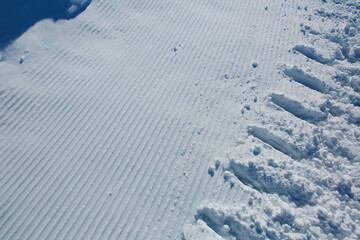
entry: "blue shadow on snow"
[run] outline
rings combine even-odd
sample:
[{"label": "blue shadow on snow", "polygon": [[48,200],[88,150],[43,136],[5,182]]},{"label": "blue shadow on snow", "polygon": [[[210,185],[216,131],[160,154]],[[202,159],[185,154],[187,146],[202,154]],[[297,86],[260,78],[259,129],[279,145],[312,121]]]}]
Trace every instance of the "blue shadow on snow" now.
[{"label": "blue shadow on snow", "polygon": [[85,10],[91,1],[83,0],[84,4],[71,13],[67,10],[71,5],[71,0],[0,0],[0,50],[6,47],[39,21],[48,18],[50,18],[56,21],[60,19],[71,19],[75,17]]}]

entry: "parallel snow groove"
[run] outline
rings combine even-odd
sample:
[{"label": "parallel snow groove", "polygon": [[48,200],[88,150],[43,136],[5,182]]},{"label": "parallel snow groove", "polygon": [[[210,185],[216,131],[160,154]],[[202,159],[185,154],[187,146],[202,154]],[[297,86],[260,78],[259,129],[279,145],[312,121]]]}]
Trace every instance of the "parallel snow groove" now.
[{"label": "parallel snow groove", "polygon": [[[44,69],[50,70],[49,69],[53,68],[56,61],[55,60],[60,56],[58,55],[64,54],[64,50],[65,49],[61,48],[60,49],[56,51],[56,53],[51,54],[54,56],[47,56],[47,62],[44,61],[46,60],[40,61],[35,65],[31,68],[33,69],[29,71],[26,77],[26,78],[32,82],[33,82],[34,79],[38,78],[39,75],[43,72],[48,72]],[[48,64],[45,64],[46,63]]]},{"label": "parallel snow groove", "polygon": [[19,96],[18,95],[20,94],[18,90],[17,92],[15,92],[10,94],[9,93],[10,97],[6,99],[6,100],[3,104],[0,109],[0,111],[9,111],[14,105],[15,104],[16,104],[19,99]]},{"label": "parallel snow groove", "polygon": [[307,157],[307,154],[302,152],[298,149],[294,145],[275,135],[269,131],[265,128],[256,126],[252,126],[248,128],[248,130],[249,134],[268,144],[277,150],[292,158],[296,160],[299,160]]},{"label": "parallel snow groove", "polygon": [[[45,105],[45,107],[49,107],[50,105],[50,109],[52,107],[49,103],[48,105]],[[43,116],[50,116],[48,114],[44,114]],[[17,129],[23,129],[23,126],[22,126]],[[56,83],[59,81],[55,81]],[[22,118],[18,118],[16,119],[20,119]],[[56,90],[56,88],[53,89]],[[47,72],[49,71],[44,71]],[[60,77],[59,80],[60,82]],[[29,122],[24,122],[27,123]],[[30,124],[29,126],[31,126]],[[33,131],[32,129],[31,131]]]},{"label": "parallel snow groove", "polygon": [[[102,220],[101,222],[103,222]],[[145,168],[144,167],[144,169],[145,169]],[[120,182],[121,182],[121,181],[120,180]],[[115,197],[116,197],[116,196],[115,195]]]},{"label": "parallel snow groove", "polygon": [[[184,207],[187,208],[188,208],[191,203],[192,199],[193,199],[197,196],[198,197],[202,197],[200,196],[199,196],[199,192],[201,192],[206,194],[206,191],[203,191],[203,192],[200,190],[201,186],[204,187],[204,184],[208,184],[206,183],[200,183],[195,186],[197,187],[193,187],[185,197],[185,202]],[[218,60],[215,64],[214,62],[214,67],[219,65],[224,62],[220,56],[217,57]],[[197,172],[202,170],[199,168],[203,165],[201,164],[199,164],[196,168],[197,170],[193,172]],[[225,33],[221,35],[228,38],[229,34],[229,33]],[[177,222],[181,220],[178,219],[170,228],[176,226]],[[225,40],[226,38],[220,41],[221,42],[225,41]],[[240,34],[236,36],[241,36],[241,34]],[[214,47],[215,50],[218,47]],[[210,95],[213,95],[213,93],[210,93]],[[202,179],[202,181],[205,181],[205,179]],[[221,97],[222,95],[222,94],[218,96]],[[194,178],[195,178],[195,176],[191,176]],[[221,112],[218,114],[221,115]],[[223,110],[226,112],[224,108]],[[233,57],[236,58],[236,56]],[[217,26],[220,27],[222,26]]]},{"label": "parallel snow groove", "polygon": [[[112,4],[108,1],[104,4],[101,3],[100,6],[104,6],[102,8],[98,10],[98,14],[100,17],[107,17],[109,20],[111,15],[112,16],[115,10],[116,9],[112,8],[111,7]],[[89,26],[89,22],[87,21],[83,21],[73,33],[74,37],[73,36],[73,41],[78,42],[79,39],[77,38],[84,35],[83,33],[88,26]],[[95,4],[94,4],[89,7],[96,7]],[[108,24],[104,24],[104,26],[108,26]],[[106,8],[106,12],[105,10]],[[106,16],[105,15],[106,13]]]},{"label": "parallel snow groove", "polygon": [[[20,110],[24,104],[30,99],[30,97],[23,94],[22,96],[17,98],[16,100],[12,105],[16,107],[9,113],[11,113],[13,114],[7,117],[9,118],[4,119],[0,124],[1,125],[11,126],[17,120],[11,117],[16,114],[13,113],[19,112],[19,108]],[[6,111],[8,112],[12,109],[10,108]]]},{"label": "parallel snow groove", "polygon": [[[200,169],[198,169],[201,165],[200,163],[198,167],[195,168],[198,170],[194,171],[192,172],[196,172]],[[167,210],[170,206],[168,205],[172,202],[168,202],[167,205]],[[149,221],[147,222],[152,222],[151,219],[146,219]],[[207,132],[202,134],[206,134],[203,136],[207,136],[206,135]],[[189,199],[188,197],[184,197],[185,199]],[[138,238],[138,235],[136,235],[135,238]],[[203,159],[201,156],[199,159]],[[164,203],[158,203],[162,205]],[[198,152],[197,150],[196,152]],[[192,166],[191,168],[193,168]],[[174,182],[173,180],[172,182]],[[197,192],[196,190],[195,192]],[[211,93],[210,94],[211,96]]]},{"label": "parallel snow groove", "polygon": [[[169,170],[163,169],[162,168],[166,166],[164,165],[163,165],[160,170],[155,171],[159,172],[159,176],[156,180],[157,183],[152,184],[151,186],[156,186],[158,190],[157,190],[153,192],[157,192],[161,190],[160,186],[163,187],[161,183],[165,180],[166,176],[168,179],[169,175]],[[171,165],[167,167],[167,169],[171,169],[171,176],[173,176],[173,174],[177,173],[176,168]],[[173,181],[167,185],[167,189],[171,192],[171,189],[170,185]],[[149,212],[145,213],[143,219],[147,221],[147,217],[148,213]],[[187,143],[185,146],[188,145],[192,135],[189,135]],[[180,101],[183,102],[188,98],[184,95],[182,100]],[[127,215],[129,216],[125,218],[124,217],[123,222],[127,222],[127,219],[131,216]],[[184,138],[182,138],[180,146],[183,145]],[[145,203],[149,203],[149,199],[147,197]],[[188,127],[184,136],[188,135],[187,133],[188,131]],[[161,195],[157,194],[152,195],[158,197]],[[194,118],[190,121],[192,122],[196,116],[196,114],[195,113]],[[176,152],[180,152],[179,146]],[[131,232],[136,233],[136,229]],[[153,208],[148,208],[149,210],[153,210]],[[137,215],[141,212],[137,211]],[[180,71],[184,69],[179,68]],[[170,177],[170,179],[175,179],[172,177]],[[188,101],[192,100],[191,97]],[[165,159],[169,157],[170,155],[165,158]],[[170,150],[169,154],[172,152]],[[187,105],[189,104],[185,104],[183,105]],[[196,104],[192,104],[193,106]],[[196,99],[198,98],[197,96]],[[176,154],[179,155],[181,154]],[[122,225],[121,223],[120,226]],[[132,225],[127,225],[130,226]]]},{"label": "parallel snow groove", "polygon": [[[21,120],[19,119],[23,119],[22,118],[14,114],[10,116],[14,119],[10,122],[13,124],[16,122],[14,121],[18,122]],[[30,101],[32,101],[36,98],[34,98]],[[19,112],[22,114],[23,114],[23,112]],[[25,113],[27,112],[25,111],[24,111]],[[17,125],[13,126],[16,127],[16,126]],[[39,100],[41,100],[40,98]],[[36,104],[35,102],[34,104]]]},{"label": "parallel snow groove", "polygon": [[[185,208],[189,207],[191,200],[195,198],[197,193],[202,192],[198,189],[204,184],[200,184],[199,182],[199,184],[186,194],[184,198],[185,199],[184,208]],[[169,228],[171,229],[178,224],[182,220],[179,218],[176,219],[178,220],[174,222]],[[192,172],[197,172],[201,171],[202,162],[201,164],[200,162],[196,168],[195,169],[197,170]],[[219,56],[218,61],[215,65],[215,66],[223,62],[221,58]],[[213,93],[214,89],[211,89],[212,92],[211,92],[208,94],[207,95],[211,96],[215,94]],[[192,173],[191,177],[193,177],[189,180],[191,181],[191,179],[195,178],[195,177]],[[205,183],[206,184],[205,186],[207,189],[208,185],[209,184]],[[218,100],[220,100],[220,98],[222,95],[222,93],[221,93]],[[223,36],[228,36],[228,34],[223,34]],[[226,112],[225,108],[224,110],[223,108],[222,110]],[[221,112],[217,114],[221,115]],[[204,191],[205,193],[208,191]],[[222,119],[225,120],[226,118]],[[201,196],[197,196],[200,197],[201,199]],[[134,237],[137,238],[138,236]],[[211,75],[213,74],[208,74]],[[202,159],[204,158],[199,158]],[[147,228],[150,229],[152,228]]]},{"label": "parallel snow groove", "polygon": [[[185,198],[187,203],[189,204],[189,205],[185,205],[186,207],[190,207],[189,206],[190,204],[189,203],[194,196],[188,196]],[[192,191],[190,191],[194,194],[200,191],[199,189],[195,189],[197,190]],[[246,48],[247,51],[251,51],[251,49],[250,48]],[[246,8],[244,5],[243,8],[240,8],[245,10]],[[236,59],[236,55],[234,55],[234,60]],[[241,36],[242,35],[240,32],[238,36]],[[217,115],[220,116],[221,116],[221,112]],[[224,109],[223,110],[226,114],[226,110]],[[239,56],[244,55],[240,53]],[[203,185],[199,184],[198,187]],[[262,52],[265,49],[261,49]],[[175,226],[176,223],[176,221],[174,225],[171,226]],[[223,196],[227,196],[225,195],[227,194],[223,195]],[[227,118],[222,119],[224,120]],[[241,13],[238,14],[241,15]],[[218,59],[221,60],[221,58]],[[235,65],[234,68],[236,68]],[[226,129],[229,130],[229,129],[230,128]],[[205,192],[207,192],[206,190]],[[260,3],[259,4],[260,6]]]},{"label": "parallel snow groove", "polygon": [[6,92],[8,92],[8,88],[7,88],[4,86],[0,85],[0,90],[1,88],[0,93],[0,104],[3,99],[2,95]]},{"label": "parallel snow groove", "polygon": [[71,56],[68,51],[64,50],[59,52],[53,59],[52,63],[53,64],[48,67],[43,67],[45,68],[41,70],[34,76],[33,77],[34,80],[33,85],[35,86],[39,86],[43,85],[45,81],[47,81],[52,80],[50,76],[59,76],[61,72],[62,71],[59,70],[64,68],[64,66],[63,65],[60,69],[58,65],[60,61],[65,63],[69,60]]},{"label": "parallel snow groove", "polygon": [[305,73],[304,71],[296,66],[295,66],[291,68],[286,67],[284,70],[284,73],[295,81],[309,88],[317,91],[323,93],[328,93],[330,89],[329,88],[323,81],[317,78]]},{"label": "parallel snow groove", "polygon": [[295,116],[301,119],[309,122],[314,124],[315,123],[326,120],[327,116],[326,113],[316,110],[307,108],[301,103],[297,101],[287,97],[283,94],[278,94],[274,93],[270,95],[270,97],[271,101],[280,107],[289,112]]},{"label": "parallel snow groove", "polygon": [[[145,168],[140,168],[143,169],[148,169],[144,167]],[[119,181],[116,182],[123,182],[119,180]],[[135,179],[138,180],[138,178]],[[136,189],[138,188],[133,188]],[[102,220],[101,222],[103,222]],[[153,121],[154,121],[154,120],[153,119]],[[158,122],[158,121],[157,120],[157,122]],[[115,197],[116,197],[116,196],[115,195]],[[101,233],[101,235],[102,235],[102,234]]]},{"label": "parallel snow groove", "polygon": [[[15,161],[14,162],[14,166],[19,163]],[[9,169],[14,170],[14,168],[12,167]],[[33,106],[32,108],[29,109],[32,110],[33,110]],[[19,171],[15,169],[16,171],[15,172]],[[19,154],[19,153],[20,152],[16,153]],[[21,160],[21,158],[18,159]],[[24,167],[23,165],[22,167]],[[15,156],[16,156],[16,155],[15,154]]]},{"label": "parallel snow groove", "polygon": [[[198,194],[202,192],[198,190],[200,185],[204,186],[205,185],[201,182],[195,186],[188,192],[186,196],[182,197],[185,199],[184,208],[187,208],[190,199],[194,199],[196,197],[200,197]],[[189,182],[193,181],[193,180],[196,176],[194,173],[201,171],[201,166],[202,168],[203,164],[200,160],[195,168],[192,164],[191,169],[194,169],[188,179]],[[219,60],[214,65],[214,66],[218,66],[219,64],[224,63],[219,56],[215,58]],[[212,93],[206,93],[209,90],[213,91],[213,89],[209,89],[206,87],[205,93],[205,95],[209,95],[210,96],[215,95]],[[172,229],[180,220],[178,217],[177,220],[171,226],[166,228]],[[202,161],[205,161],[204,157],[195,157],[198,159],[202,159]],[[173,206],[168,205],[172,202],[168,202],[167,205],[167,209]],[[222,36],[226,37],[229,35],[227,34],[222,34]],[[195,196],[188,196],[191,194],[195,194]],[[147,221],[151,223],[151,219]],[[149,227],[147,231],[152,229]],[[198,76],[199,72],[195,74]],[[134,237],[136,238],[139,236],[137,235]],[[221,27],[219,24],[218,28]],[[218,96],[221,97],[221,94]],[[197,153],[200,151],[196,151]],[[211,75],[213,74],[208,74]],[[159,203],[162,204],[164,203]]]},{"label": "parallel snow groove", "polygon": [[[176,179],[177,176],[174,176],[174,174],[179,174],[178,170],[179,166],[178,165],[175,167],[171,167],[172,165],[168,166],[167,167],[167,169],[162,169],[160,170],[166,171],[166,170],[170,171],[168,175],[164,175],[159,172],[159,176],[156,180],[156,182],[151,186],[154,186],[158,189],[154,192],[159,192],[162,188],[161,184],[165,179],[166,178],[170,176],[172,180],[173,179]],[[147,203],[147,205],[152,204],[152,199],[147,198],[144,202],[145,206]],[[170,191],[171,193],[172,189],[171,186],[172,185],[168,184],[166,189],[164,192]],[[138,216],[142,212],[138,209],[135,211]],[[127,229],[127,235],[124,236],[128,239],[129,230],[134,230],[132,229]],[[127,219],[128,221],[130,216],[128,213],[128,215],[123,222],[127,222]],[[168,206],[171,201],[172,203],[171,199],[168,199],[168,203],[165,205]],[[165,207],[163,213],[170,209],[167,207]],[[144,217],[149,216],[147,212],[144,216]],[[119,237],[119,233],[114,236]],[[135,230],[131,232],[135,234]],[[173,144],[174,148],[177,145]],[[162,168],[164,168],[166,165],[163,165]],[[151,187],[149,191],[153,190]],[[137,218],[133,218],[133,220],[131,221],[133,221]],[[171,151],[167,154],[170,155]],[[156,197],[156,194],[152,196]],[[173,183],[173,180],[172,182],[169,183]],[[131,223],[130,225],[127,226],[131,226]],[[192,135],[189,136],[192,137]],[[151,208],[146,208],[149,209]]]},{"label": "parallel snow groove", "polygon": [[[21,129],[24,131],[23,126],[24,124],[28,124],[30,123],[26,121],[24,122],[23,120],[23,124],[22,126],[17,128],[18,123],[20,123],[23,116],[25,116],[33,110],[33,108],[37,102],[34,102],[32,108],[26,108],[25,107],[26,111],[22,111],[18,113],[21,115],[13,116],[12,117],[18,122],[13,124],[15,125],[12,127],[18,130]],[[39,116],[39,112],[34,112],[30,118],[31,119],[32,119],[35,113]],[[34,96],[33,99],[30,100],[31,102],[35,100],[36,98],[36,96]],[[43,100],[42,99],[38,99],[38,101],[39,103],[39,100]],[[44,107],[48,107],[46,104]]]},{"label": "parallel snow groove", "polygon": [[[45,133],[46,129],[42,129]],[[48,114],[45,114],[45,116],[49,116]],[[54,109],[53,106],[50,106],[50,109],[52,107]],[[56,110],[56,107],[55,110]],[[39,134],[42,135],[42,134]],[[50,115],[51,116],[51,115]]]}]

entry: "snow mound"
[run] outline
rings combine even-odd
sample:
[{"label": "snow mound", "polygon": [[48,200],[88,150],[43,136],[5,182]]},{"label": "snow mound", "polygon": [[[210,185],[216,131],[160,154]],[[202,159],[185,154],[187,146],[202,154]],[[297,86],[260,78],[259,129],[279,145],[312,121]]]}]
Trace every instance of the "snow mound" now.
[{"label": "snow mound", "polygon": [[61,0],[64,2],[66,9],[67,13],[71,16],[75,14],[84,9],[90,4],[91,0]]}]

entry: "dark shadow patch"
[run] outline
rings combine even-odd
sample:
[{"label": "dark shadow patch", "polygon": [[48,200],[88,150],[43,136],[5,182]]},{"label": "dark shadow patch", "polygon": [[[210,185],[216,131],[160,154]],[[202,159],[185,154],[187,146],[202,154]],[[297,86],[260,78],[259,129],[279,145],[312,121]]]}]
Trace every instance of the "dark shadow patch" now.
[{"label": "dark shadow patch", "polygon": [[55,21],[62,19],[70,19],[74,18],[87,8],[91,1],[90,0],[86,1],[82,6],[72,7],[71,0],[0,0],[0,50],[5,48],[24,33],[31,27],[41,20],[49,18]]}]

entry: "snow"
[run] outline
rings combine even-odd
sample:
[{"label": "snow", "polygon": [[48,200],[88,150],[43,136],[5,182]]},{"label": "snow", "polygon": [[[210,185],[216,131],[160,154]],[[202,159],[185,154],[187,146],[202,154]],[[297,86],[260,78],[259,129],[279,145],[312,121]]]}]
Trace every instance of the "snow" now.
[{"label": "snow", "polygon": [[355,0],[266,0],[192,1],[188,0],[122,1],[108,0],[0,1],[0,101],[0,239],[360,239],[360,2]]},{"label": "snow", "polygon": [[70,16],[73,15],[78,12],[85,8],[90,4],[91,0],[62,0],[65,6],[66,6],[67,12]]}]

